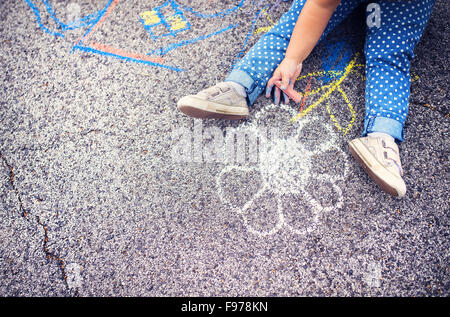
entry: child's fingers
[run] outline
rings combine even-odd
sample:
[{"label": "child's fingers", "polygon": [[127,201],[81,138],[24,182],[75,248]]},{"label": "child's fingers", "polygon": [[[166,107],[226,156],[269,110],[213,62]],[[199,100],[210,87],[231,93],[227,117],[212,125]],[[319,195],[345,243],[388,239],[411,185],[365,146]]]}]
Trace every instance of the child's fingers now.
[{"label": "child's fingers", "polygon": [[281,72],[277,69],[273,72],[272,79],[271,77],[267,83],[266,88],[266,97],[269,98],[272,91],[272,89],[275,84],[275,82],[281,80]]},{"label": "child's fingers", "polygon": [[283,92],[284,102],[285,104],[289,104],[290,100],[288,96],[284,93]]},{"label": "child's fingers", "polygon": [[273,86],[274,86],[274,77],[272,77],[269,81],[266,86],[266,97],[269,98],[270,98]]},{"label": "child's fingers", "polygon": [[277,81],[281,79],[281,74],[276,70],[273,75],[271,79],[268,82],[266,86],[266,97],[269,98],[271,94],[273,86],[275,85],[275,81]]},{"label": "child's fingers", "polygon": [[293,76],[289,86],[290,86],[291,89],[293,89],[295,83],[300,75],[301,71],[301,69],[299,69],[295,72],[294,76]]},{"label": "child's fingers", "polygon": [[294,73],[289,82],[289,88],[292,90],[294,90],[294,85],[299,77],[301,73],[302,69],[302,64],[299,64],[296,69]]},{"label": "child's fingers", "polygon": [[288,85],[289,87],[290,81],[291,83],[290,76],[287,74],[282,74],[282,76],[281,87],[279,87],[283,90],[287,89]]},{"label": "child's fingers", "polygon": [[[285,104],[289,103],[290,99],[290,97],[284,92],[286,91],[282,89],[282,81],[280,80],[278,80],[274,82],[275,87],[274,96],[274,103],[278,105],[279,104],[281,100],[280,99],[281,93],[283,93],[283,99]],[[289,86],[291,82],[292,81],[289,81]]]},{"label": "child's fingers", "polygon": [[266,92],[265,94],[266,98],[270,98],[273,86],[274,85],[271,85],[267,84],[266,87]]},{"label": "child's fingers", "polygon": [[280,88],[276,87],[275,88],[274,99],[274,103],[277,105],[279,105],[280,101],[281,92]]}]

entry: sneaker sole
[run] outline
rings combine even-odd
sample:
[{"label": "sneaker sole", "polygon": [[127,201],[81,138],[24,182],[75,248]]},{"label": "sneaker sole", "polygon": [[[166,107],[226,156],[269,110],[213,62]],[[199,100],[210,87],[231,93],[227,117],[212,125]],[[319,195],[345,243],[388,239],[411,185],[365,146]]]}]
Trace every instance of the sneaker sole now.
[{"label": "sneaker sole", "polygon": [[179,101],[177,106],[180,111],[185,114],[193,118],[210,119],[238,120],[248,118],[249,113],[248,108],[240,107],[236,107],[219,104],[189,96],[186,96]]},{"label": "sneaker sole", "polygon": [[400,198],[404,196],[406,192],[406,187],[403,181],[398,180],[392,183],[387,183],[384,179],[391,177],[393,177],[391,173],[386,170],[381,163],[378,162],[375,158],[370,162],[365,158],[373,156],[369,150],[360,140],[356,139],[349,143],[349,149],[351,153],[354,158],[358,163],[375,182],[383,191],[389,194]]}]

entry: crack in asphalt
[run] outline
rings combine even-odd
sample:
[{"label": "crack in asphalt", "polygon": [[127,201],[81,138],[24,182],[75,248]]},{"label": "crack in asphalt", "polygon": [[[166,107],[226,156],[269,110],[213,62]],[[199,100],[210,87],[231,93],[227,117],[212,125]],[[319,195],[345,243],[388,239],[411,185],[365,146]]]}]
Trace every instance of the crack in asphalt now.
[{"label": "crack in asphalt", "polygon": [[37,222],[42,228],[44,231],[43,250],[48,261],[49,260],[53,260],[57,262],[59,267],[61,271],[62,277],[67,288],[68,288],[67,280],[68,278],[65,268],[65,261],[60,257],[51,252],[48,247],[49,238],[48,237],[48,229],[47,225],[42,222],[39,216],[35,215],[35,216],[28,212],[24,206],[21,196],[15,184],[15,179],[14,168],[0,151],[0,157],[9,170],[9,181],[14,191],[19,202],[19,208],[21,212],[21,216],[28,221],[30,221],[30,216],[34,216]]},{"label": "crack in asphalt", "polygon": [[442,115],[445,117],[450,118],[450,113],[444,111],[436,108],[428,103],[415,100],[411,99],[410,102],[411,104],[415,104],[429,109]]}]

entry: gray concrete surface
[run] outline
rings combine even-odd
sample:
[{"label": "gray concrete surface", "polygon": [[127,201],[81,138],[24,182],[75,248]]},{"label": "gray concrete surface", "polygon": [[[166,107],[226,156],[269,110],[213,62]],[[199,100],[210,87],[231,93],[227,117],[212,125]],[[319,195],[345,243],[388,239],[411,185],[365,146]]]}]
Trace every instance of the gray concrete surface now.
[{"label": "gray concrete surface", "polygon": [[[424,35],[417,48],[412,68],[413,85],[405,142],[400,146],[408,192],[402,201],[383,194],[349,155],[347,142],[361,134],[364,111],[364,71],[357,65],[341,84],[351,106],[337,90],[294,125],[288,120],[299,111],[299,105],[275,107],[262,96],[251,110],[250,119],[238,122],[193,120],[177,112],[176,101],[185,94],[195,92],[225,78],[236,58],[261,36],[264,30],[288,8],[290,2],[246,0],[237,11],[240,1],[178,0],[189,29],[153,40],[139,20],[140,13],[154,9],[166,1],[60,1],[17,0],[0,2],[1,63],[0,150],[0,296],[449,296],[449,142],[449,2],[438,0]],[[319,91],[305,101],[305,109],[323,96],[323,55],[341,42],[359,66],[364,63],[362,7],[316,48],[304,67],[305,77],[296,84],[296,90],[305,91],[309,77],[312,89]],[[256,153],[251,141],[226,155],[218,150],[232,133],[258,138]],[[159,66],[143,62],[145,54],[168,47]],[[91,52],[76,49],[79,39],[88,34],[83,43]],[[161,24],[153,36],[168,32]],[[277,132],[266,139],[261,136],[268,130]],[[228,154],[244,154],[243,161]],[[254,15],[267,4],[265,14]],[[174,28],[186,26],[182,19]]]}]

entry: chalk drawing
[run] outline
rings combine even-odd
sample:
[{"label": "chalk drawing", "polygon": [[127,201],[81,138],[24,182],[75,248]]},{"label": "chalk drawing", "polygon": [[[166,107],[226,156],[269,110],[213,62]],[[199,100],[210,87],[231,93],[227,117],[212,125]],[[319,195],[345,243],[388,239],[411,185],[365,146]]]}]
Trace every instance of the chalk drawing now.
[{"label": "chalk drawing", "polygon": [[269,14],[266,9],[262,9],[261,11],[264,15],[270,24],[270,25],[265,27],[261,27],[257,29],[256,28],[255,34],[264,33],[270,31],[275,25],[275,24]]},{"label": "chalk drawing", "polygon": [[48,0],[40,0],[44,6],[49,17],[54,21],[57,26],[58,31],[53,31],[43,25],[42,20],[41,13],[36,4],[39,1],[25,0],[32,10],[36,18],[36,21],[42,30],[47,33],[53,35],[57,36],[64,37],[64,33],[68,31],[90,26],[96,21],[101,13],[101,10],[95,12],[91,14],[85,16],[81,18],[78,18],[79,10],[79,6],[74,3],[67,4],[67,18],[76,18],[66,24],[60,21],[57,17],[56,13],[53,8],[51,4]]},{"label": "chalk drawing", "polygon": [[[175,1],[171,0],[166,2],[162,5],[157,7],[150,11],[146,11],[140,14],[140,20],[144,27],[150,35],[153,40],[166,36],[170,35],[175,37],[177,33],[190,29],[190,25],[185,16],[183,11],[179,7]],[[160,35],[154,33],[154,29],[159,26],[164,26],[166,32]],[[173,11],[173,14],[166,16],[163,12],[162,14],[162,9],[170,7]]]},{"label": "chalk drawing", "polygon": [[237,27],[238,25],[239,24],[234,24],[214,32],[194,38],[189,40],[185,40],[177,43],[172,44],[166,47],[156,49],[148,53],[147,55],[157,55],[162,56],[173,50],[174,50],[182,46],[189,45],[208,38],[214,36],[232,29]]},{"label": "chalk drawing", "polygon": [[[103,9],[65,24],[58,17],[49,0],[24,0],[32,10],[39,26],[46,33],[64,38],[66,32],[81,28],[86,29],[85,33],[74,44],[70,52],[80,51],[95,54],[117,58],[129,62],[134,62],[181,72],[186,70],[175,66],[168,65],[160,57],[175,49],[198,42],[229,31],[237,27],[239,23],[232,24],[193,38],[154,48],[148,53],[138,53],[125,48],[113,47],[104,43],[98,43],[90,40],[93,34],[98,30],[105,20],[111,17],[111,13],[117,9],[120,0],[107,0]],[[225,10],[208,14],[202,13],[188,6],[180,4],[174,0],[169,0],[160,5],[140,13],[136,11],[136,20],[141,22],[143,26],[153,41],[166,37],[176,38],[178,34],[191,31],[192,26],[187,16],[198,19],[220,19],[237,12],[242,8],[247,0],[237,0],[236,4]],[[57,30],[53,30],[43,24],[42,14],[48,15],[57,25]],[[38,2],[45,8],[44,13],[39,7]],[[167,15],[167,9],[173,13]],[[161,32],[161,28],[166,31]]]},{"label": "chalk drawing", "polygon": [[[236,133],[244,131],[248,134],[251,130],[259,139],[261,144],[264,144],[265,150],[259,152],[259,160],[255,166],[229,165],[225,166],[217,176],[216,181],[219,196],[222,201],[243,218],[243,222],[248,231],[260,237],[273,235],[284,228],[296,234],[303,235],[318,229],[321,221],[321,216],[325,213],[343,206],[343,198],[342,191],[336,182],[345,178],[348,173],[348,160],[346,154],[337,146],[338,140],[333,128],[326,124],[320,123],[322,119],[313,116],[309,116],[297,122],[298,126],[292,135],[269,139],[266,134],[261,134],[260,131],[265,130],[259,128],[257,122],[262,116],[271,111],[277,112],[284,111],[288,116],[292,116],[296,113],[291,107],[282,104],[278,106],[271,104],[259,111],[252,122],[242,124],[236,128]],[[251,173],[261,174],[262,184],[253,197],[239,207],[226,197],[235,194],[227,192],[223,185],[228,173]],[[254,228],[246,213],[250,208],[254,207],[257,200],[267,195],[276,199],[277,213],[276,225],[265,231]],[[297,194],[302,196],[305,203],[312,211],[314,215],[309,223],[303,228],[295,228],[287,221],[283,205],[283,196],[287,194]],[[344,166],[340,174],[332,171],[317,176],[311,172],[314,156],[329,150],[335,151],[343,158]],[[330,183],[330,188],[337,196],[335,204],[331,206],[325,206],[315,199],[311,193],[305,190],[309,178]],[[329,135],[326,141],[322,142],[313,150],[308,150],[299,139],[303,128],[314,124],[323,126],[323,130]],[[249,188],[245,190],[253,190]]]},{"label": "chalk drawing", "polygon": [[[344,70],[325,70],[314,72],[299,76],[298,81],[302,79],[309,78],[325,79],[327,83],[314,90],[310,90],[310,83],[309,81],[304,93],[297,92],[305,98],[311,96],[318,95],[317,100],[303,110],[303,102],[299,112],[291,118],[291,122],[294,122],[302,118],[319,106],[323,104],[326,108],[331,120],[338,131],[345,135],[351,130],[355,123],[356,119],[356,112],[355,108],[341,84],[353,74],[355,74],[360,78],[361,82],[365,82],[366,79],[364,73],[365,64],[356,63],[360,53],[356,53],[352,59],[344,68]],[[330,104],[330,96],[335,92],[337,92],[347,109],[349,114],[349,118],[346,125],[339,122],[336,118],[336,116],[332,111]],[[412,82],[419,80],[419,76],[412,71],[411,78]]]},{"label": "chalk drawing", "polygon": [[[349,44],[343,40],[332,44],[327,43],[323,53],[322,64],[323,70],[318,72],[300,75],[297,81],[305,78],[309,78],[309,80],[304,93],[299,93],[303,97],[301,103],[299,113],[292,117],[291,122],[294,122],[306,115],[321,104],[325,104],[331,120],[337,129],[345,135],[351,130],[354,125],[356,118],[356,113],[355,108],[346,93],[342,87],[343,81],[348,78],[351,73],[357,73],[364,81],[364,72],[357,71],[361,68],[365,68],[363,64],[356,64],[358,53],[351,59],[352,52]],[[252,26],[242,47],[233,64],[233,68],[240,58],[246,50],[248,41],[253,34],[265,33],[271,30],[275,25],[266,7],[258,11],[252,21]],[[334,91],[338,91],[350,114],[350,118],[345,126],[336,119],[336,114],[333,114],[329,103],[329,98]],[[256,23],[263,14],[270,23],[269,26],[255,29]],[[320,88],[311,91],[311,79],[315,77],[324,84]],[[304,110],[306,98],[319,94],[319,99]]]},{"label": "chalk drawing", "polygon": [[[356,112],[353,105],[342,87],[343,81],[354,71],[355,67],[365,67],[361,64],[356,64],[356,61],[359,54],[356,54],[355,56],[346,67],[344,71],[329,71],[327,72],[323,71],[300,76],[298,80],[308,77],[320,76],[324,76],[327,78],[335,78],[327,84],[323,85],[317,89],[304,93],[303,96],[308,97],[316,94],[320,94],[319,98],[305,109],[301,111],[290,119],[292,123],[303,117],[320,105],[325,103],[326,108],[335,127],[345,135],[351,130],[355,122],[356,116]],[[338,91],[342,99],[350,112],[351,117],[346,126],[342,126],[337,120],[335,116],[331,111],[328,99],[334,91]],[[303,95],[300,91],[299,94]]]},{"label": "chalk drawing", "polygon": [[[116,8],[120,0],[109,0],[105,7],[94,22],[84,34],[76,43],[72,48],[71,53],[75,51],[81,51],[113,57],[130,62],[140,63],[152,66],[164,68],[175,71],[184,71],[181,69],[170,65],[162,64],[163,60],[156,58],[146,56],[146,55],[137,53],[122,49],[114,48],[108,45],[93,42],[89,40],[92,35]],[[88,45],[83,43],[88,42]]]},{"label": "chalk drawing", "polygon": [[[178,72],[187,71],[179,67],[168,65],[160,58],[170,52],[183,46],[190,45],[209,38],[227,32],[240,26],[247,27],[248,20],[243,18],[243,22],[235,23],[229,25],[189,39],[185,39],[165,46],[155,47],[146,53],[133,52],[126,48],[113,47],[104,43],[99,43],[90,41],[91,36],[96,32],[106,19],[110,18],[112,12],[117,9],[120,0],[110,0],[106,1],[104,8],[93,13],[65,24],[58,17],[49,0],[40,0],[49,16],[57,25],[58,30],[52,30],[43,24],[41,17],[43,13],[38,6],[38,0],[24,0],[32,10],[41,29],[46,33],[65,38],[64,33],[75,29],[82,28],[86,29],[84,34],[73,46],[70,53],[78,51],[112,57],[129,62],[139,63],[155,67],[159,67]],[[281,4],[282,0],[275,0],[269,11],[268,0],[255,1],[237,0],[236,4],[225,10],[214,13],[204,14],[188,6],[180,4],[174,0],[167,0],[163,4],[136,14],[138,22],[140,21],[152,40],[155,41],[161,38],[170,37],[176,39],[178,34],[192,31],[192,25],[189,21],[188,15],[198,19],[220,19],[243,10],[245,4],[249,2],[250,12],[253,17],[250,24],[250,29],[241,48],[238,52],[233,65],[241,58],[244,53],[251,35],[268,31],[275,24],[270,16],[270,12]],[[261,16],[262,12],[271,25],[265,28],[259,28],[254,33],[256,23]],[[171,14],[164,13],[165,9],[173,10]],[[161,28],[156,31],[159,26],[166,31],[161,32]]]}]

